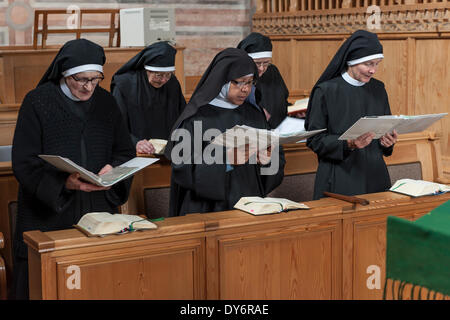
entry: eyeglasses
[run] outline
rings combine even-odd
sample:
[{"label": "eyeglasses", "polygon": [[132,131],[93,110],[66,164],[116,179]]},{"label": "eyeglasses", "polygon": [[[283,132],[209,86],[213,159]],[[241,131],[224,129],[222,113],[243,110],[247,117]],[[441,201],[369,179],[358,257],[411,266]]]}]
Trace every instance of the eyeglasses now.
[{"label": "eyeglasses", "polygon": [[258,69],[259,68],[266,68],[271,65],[271,62],[265,61],[261,61],[263,62],[255,62],[255,63]]},{"label": "eyeglasses", "polygon": [[154,77],[160,80],[169,80],[173,74],[172,72],[150,72]]},{"label": "eyeglasses", "polygon": [[91,78],[78,78],[74,75],[70,76],[77,82],[83,86],[85,86],[89,83],[87,82],[91,82],[92,85],[95,86],[101,82],[104,78],[103,76],[99,77]]},{"label": "eyeglasses", "polygon": [[256,85],[256,80],[244,81],[238,81],[232,80],[230,81],[240,89],[243,89],[245,87]]}]

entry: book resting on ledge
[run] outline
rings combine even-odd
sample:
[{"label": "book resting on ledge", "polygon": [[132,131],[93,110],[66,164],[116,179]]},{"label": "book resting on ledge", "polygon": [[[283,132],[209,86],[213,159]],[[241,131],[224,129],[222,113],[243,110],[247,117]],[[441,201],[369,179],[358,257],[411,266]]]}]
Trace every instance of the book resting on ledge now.
[{"label": "book resting on ledge", "polygon": [[94,184],[98,186],[107,187],[114,185],[116,183],[133,175],[140,170],[150,165],[159,160],[158,158],[146,158],[136,157],[126,162],[119,166],[115,167],[110,171],[102,175],[95,174],[78,165],[69,159],[60,156],[52,155],[39,155],[39,157],[51,164],[60,170],[65,172],[72,173],[78,172],[81,178],[87,182]]},{"label": "book resting on ledge", "polygon": [[113,214],[106,212],[91,212],[85,214],[74,227],[78,229],[89,236],[100,236],[112,234],[121,234],[139,230],[156,229],[158,226],[147,219],[137,215],[117,214]]},{"label": "book resting on ledge", "polygon": [[401,179],[396,181],[392,187],[388,190],[395,192],[415,197],[425,196],[430,195],[435,195],[447,192],[450,192],[450,186],[442,184],[421,180],[405,179]]},{"label": "book resting on ledge", "polygon": [[263,198],[259,197],[242,197],[233,207],[253,215],[260,215],[277,213],[284,212],[291,210],[304,209],[310,209],[307,205],[282,198],[273,198],[267,197]]}]

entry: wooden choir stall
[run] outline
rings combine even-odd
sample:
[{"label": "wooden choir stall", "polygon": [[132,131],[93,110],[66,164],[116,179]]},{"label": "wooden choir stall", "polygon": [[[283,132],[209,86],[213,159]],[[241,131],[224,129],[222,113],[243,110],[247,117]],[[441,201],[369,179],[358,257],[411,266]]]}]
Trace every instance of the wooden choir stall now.
[{"label": "wooden choir stall", "polygon": [[[120,208],[122,213],[146,215],[151,218],[166,217],[157,223],[159,229],[100,237],[88,237],[76,229],[49,232],[31,231],[23,235],[29,251],[30,299],[381,299],[384,284],[386,240],[386,220],[389,215],[415,220],[450,199],[450,193],[416,198],[389,192],[359,195],[371,203],[365,206],[331,198],[311,202],[318,157],[303,143],[284,146],[286,164],[284,182],[269,195],[303,202],[311,208],[270,215],[255,216],[236,210],[167,218],[170,181],[170,163],[164,159],[134,175],[129,201]],[[422,2],[418,0],[386,1],[376,2],[381,11],[376,31],[384,48],[384,58],[376,77],[384,82],[389,96],[392,113],[411,115],[448,112],[448,104],[450,75],[447,71],[450,36],[448,0]],[[256,0],[257,9],[252,19],[252,30],[270,36],[273,44],[273,63],[278,67],[290,91],[289,102],[308,96],[315,82],[343,41],[356,29],[368,29],[368,6],[376,3],[372,1],[290,1]],[[424,132],[400,135],[392,156],[385,159],[393,182],[402,178],[420,179],[448,184],[450,176],[450,120],[448,116]],[[57,48],[0,48],[0,147],[11,145],[18,110],[26,93],[35,86],[59,49]],[[0,161],[0,286],[11,283],[13,269],[12,236],[14,232],[18,184],[13,174],[10,160]],[[143,48],[105,48],[107,59],[103,87],[109,90],[109,82],[115,71]],[[176,74],[185,93],[195,87],[193,80],[184,81],[183,48],[179,47],[176,57]],[[5,296],[4,287],[0,287],[0,298]]]},{"label": "wooden choir stall", "polygon": [[[368,206],[354,205],[329,197],[316,201],[304,202],[312,209],[262,216],[253,216],[237,210],[204,214],[193,214],[182,217],[168,218],[157,223],[159,228],[155,230],[108,236],[101,238],[89,238],[76,229],[49,232],[31,231],[23,234],[29,249],[30,295],[31,299],[380,299],[382,295],[384,276],[386,217],[392,215],[414,220],[446,201],[450,200],[450,194],[417,198],[386,192],[360,196],[370,201]],[[378,280],[369,281],[373,272],[378,272]]]},{"label": "wooden choir stall", "polygon": [[[43,233],[37,230],[25,233],[25,240],[29,247],[30,267],[30,295],[32,299],[381,299],[384,277],[386,217],[392,215],[414,220],[450,199],[450,194],[415,198],[388,192],[359,196],[370,201],[368,206],[354,205],[344,201],[330,198],[305,202],[311,209],[264,216],[253,216],[237,210],[204,214],[194,214],[157,221],[158,229],[92,239],[75,229]],[[387,160],[393,179],[414,175],[418,178],[435,181],[439,178],[433,147],[436,137],[426,133],[403,135],[396,146],[394,155]],[[135,176],[131,198],[122,208],[123,213],[148,214],[153,217],[164,216],[164,212],[148,212],[148,208],[155,208],[154,202],[162,201],[161,208],[167,205],[159,194],[145,195],[149,191],[168,189],[170,178],[170,163],[162,161],[143,170]],[[287,160],[284,183],[277,189],[276,197],[286,195],[285,191],[299,185],[288,197],[299,202],[303,196],[300,189],[313,188],[308,182],[317,165],[315,156],[304,144],[284,146]],[[367,285],[371,272],[379,272],[377,280]]]}]

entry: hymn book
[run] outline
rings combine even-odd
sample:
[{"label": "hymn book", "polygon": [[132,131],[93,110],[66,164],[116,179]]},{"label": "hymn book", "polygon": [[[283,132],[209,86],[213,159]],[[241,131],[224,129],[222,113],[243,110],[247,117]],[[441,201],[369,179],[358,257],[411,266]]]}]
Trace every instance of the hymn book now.
[{"label": "hymn book", "polygon": [[407,195],[414,197],[418,197],[422,196],[431,195],[442,194],[440,193],[450,192],[450,186],[442,184],[421,180],[405,179],[401,179],[395,182],[395,184],[388,190],[395,192]]},{"label": "hymn book", "polygon": [[307,111],[308,101],[309,103],[309,98],[305,98],[303,99],[298,100],[293,104],[295,105],[288,106],[288,115],[290,116]]},{"label": "hymn book", "polygon": [[137,215],[117,214],[113,214],[106,212],[92,212],[84,215],[75,226],[75,227],[89,236],[101,236],[111,234],[119,234],[137,230],[156,229],[157,225],[144,218]]},{"label": "hymn book", "polygon": [[150,165],[159,160],[156,158],[145,158],[137,157],[130,160],[102,175],[96,174],[78,165],[69,159],[63,157],[52,155],[40,155],[38,156],[62,171],[70,173],[78,172],[83,180],[98,186],[108,187],[133,175],[140,170]]},{"label": "hymn book", "polygon": [[376,133],[374,139],[379,139],[387,133],[392,133],[395,128],[398,134],[403,134],[415,132],[420,132],[426,129],[434,123],[448,114],[449,113],[441,113],[439,114],[431,114],[410,116],[400,115],[370,116],[362,117],[356,122],[343,134],[339,138],[339,140],[350,140],[355,139],[368,132]]},{"label": "hymn book", "polygon": [[244,125],[237,125],[214,138],[211,144],[222,145],[228,148],[237,148],[249,145],[258,149],[258,150],[262,150],[266,149],[273,144],[275,145],[280,144],[296,143],[315,135],[327,129],[322,129],[310,131],[306,131],[301,127],[299,126],[297,131],[285,132],[255,128]]},{"label": "hymn book", "polygon": [[235,204],[234,208],[244,211],[253,215],[260,215],[278,213],[287,211],[291,210],[304,209],[309,209],[309,207],[304,204],[295,202],[287,199],[281,198],[272,198],[268,197],[264,198],[258,197],[243,197]]},{"label": "hymn book", "polygon": [[167,145],[168,141],[163,139],[149,139],[148,141],[152,144],[155,149],[155,150],[154,154],[158,155],[162,155],[164,153],[166,145]]}]

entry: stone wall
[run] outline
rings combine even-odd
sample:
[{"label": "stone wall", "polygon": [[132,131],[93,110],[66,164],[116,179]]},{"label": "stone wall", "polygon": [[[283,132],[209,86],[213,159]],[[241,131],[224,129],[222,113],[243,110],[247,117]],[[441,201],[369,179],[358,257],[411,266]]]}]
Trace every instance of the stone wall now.
[{"label": "stone wall", "polygon": [[[32,45],[32,32],[34,17],[34,9],[67,9],[72,5],[76,5],[81,9],[151,7],[156,8],[174,8],[176,24],[176,44],[186,48],[184,52],[185,60],[185,73],[187,77],[201,75],[215,54],[225,47],[235,47],[241,39],[247,35],[251,30],[252,17],[256,9],[256,0],[121,0],[117,1],[113,0],[72,1],[66,0],[0,0],[0,45],[7,46],[15,46]],[[107,38],[100,35],[91,39],[105,45]],[[53,25],[65,26],[66,21],[53,21]],[[53,38],[53,40],[62,43],[71,38]],[[102,24],[99,20],[85,22],[89,25]],[[50,45],[52,40],[48,40]]]}]

